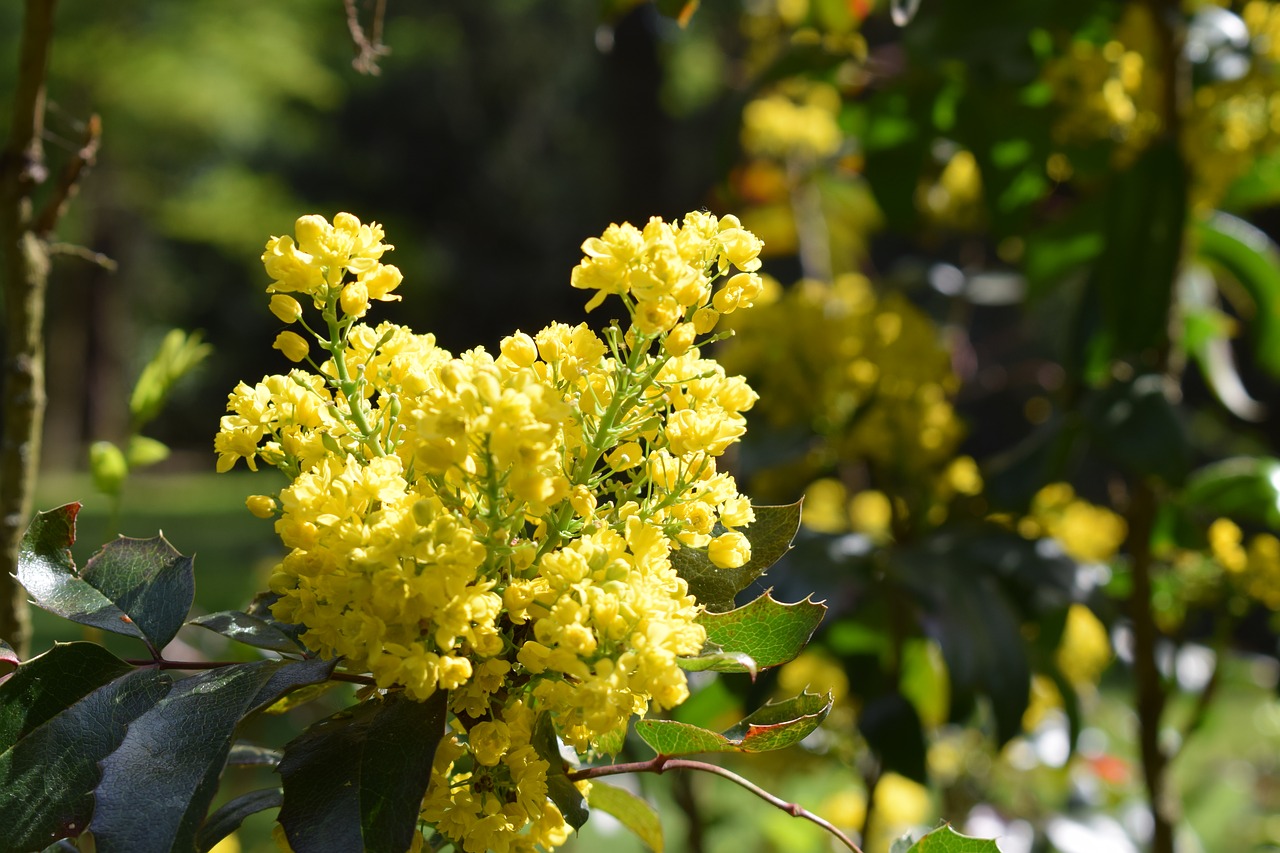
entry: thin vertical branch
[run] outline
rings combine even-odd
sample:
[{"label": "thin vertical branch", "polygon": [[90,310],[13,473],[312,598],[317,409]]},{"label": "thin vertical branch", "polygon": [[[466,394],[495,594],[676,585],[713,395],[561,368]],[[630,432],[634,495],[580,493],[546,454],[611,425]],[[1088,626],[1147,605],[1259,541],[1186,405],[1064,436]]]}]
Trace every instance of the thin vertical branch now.
[{"label": "thin vertical branch", "polygon": [[357,51],[357,55],[352,62],[354,68],[361,73],[373,76],[380,74],[378,63],[379,58],[389,53],[389,48],[382,42],[385,14],[385,0],[377,0],[368,30],[361,24],[355,0],[343,0],[350,34]]},{"label": "thin vertical branch", "polygon": [[47,176],[42,142],[45,108],[45,83],[52,40],[55,0],[27,0],[21,37],[10,141],[0,156],[0,244],[5,312],[5,347],[2,382],[3,424],[0,436],[0,634],[24,657],[30,649],[30,624],[25,595],[12,576],[16,570],[18,549],[30,511],[39,457],[45,405],[43,326],[50,260],[47,245],[36,230],[32,192]]}]

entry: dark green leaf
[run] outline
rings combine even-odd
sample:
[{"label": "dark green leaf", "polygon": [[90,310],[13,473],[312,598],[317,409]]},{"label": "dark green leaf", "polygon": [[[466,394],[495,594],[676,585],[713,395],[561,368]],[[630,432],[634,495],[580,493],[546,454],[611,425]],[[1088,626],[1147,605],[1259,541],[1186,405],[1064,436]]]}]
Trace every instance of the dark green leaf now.
[{"label": "dark green leaf", "polygon": [[16,652],[7,642],[0,640],[0,662],[6,663],[10,663],[17,666],[20,662]]},{"label": "dark green leaf", "polygon": [[36,516],[25,535],[20,550],[17,577],[39,607],[79,623],[142,639],[158,650],[168,643],[180,628],[194,595],[194,580],[191,560],[178,553],[161,537],[149,540],[117,539],[89,561],[83,573],[78,573],[69,550],[75,539],[75,520],[80,504],[71,504]]},{"label": "dark green leaf", "polygon": [[100,852],[123,851],[130,853],[157,853],[194,847],[196,835],[216,792],[217,780],[225,765],[235,728],[252,708],[264,686],[285,663],[275,660],[223,666],[178,681],[166,697],[132,723],[121,746],[102,762],[103,776],[95,792],[97,805],[91,825]]},{"label": "dark green leaf", "polygon": [[1251,316],[1246,316],[1249,334],[1258,361],[1273,377],[1280,377],[1280,249],[1267,234],[1246,221],[1221,212],[1216,212],[1196,225],[1197,247],[1199,255],[1217,268],[1227,271],[1247,292],[1253,303]]},{"label": "dark green leaf", "polygon": [[265,620],[241,611],[219,611],[192,619],[187,623],[208,629],[231,639],[251,646],[288,654],[296,654],[307,651],[296,635],[286,629],[283,623]]},{"label": "dark green leaf", "polygon": [[681,548],[671,554],[671,562],[678,573],[688,584],[690,592],[711,612],[732,610],[735,596],[758,578],[789,550],[800,525],[801,501],[791,505],[754,507],[756,519],[741,531],[751,543],[752,557],[743,567],[732,569],[719,568],[710,562],[704,549]]},{"label": "dark green leaf", "polygon": [[931,831],[907,849],[907,853],[1000,853],[999,848],[994,840],[973,838],[959,834],[948,825]]},{"label": "dark green leaf", "polygon": [[1156,374],[1145,374],[1126,382],[1116,382],[1089,398],[1084,407],[1090,435],[1096,448],[1124,470],[1136,475],[1157,477],[1174,486],[1182,485],[1189,473],[1192,463],[1192,453],[1187,434],[1177,409],[1166,395],[1166,378]]},{"label": "dark green leaf", "polygon": [[990,697],[998,742],[1005,742],[1020,732],[1022,715],[1028,703],[1031,676],[1025,640],[1021,630],[1021,614],[997,579],[996,571],[1016,571],[1021,549],[1000,549],[997,541],[981,547],[952,536],[937,536],[912,549],[903,549],[895,555],[894,570],[924,609],[923,628],[941,647],[950,678],[952,717],[971,707],[976,692]]},{"label": "dark green leaf", "polygon": [[[822,620],[826,607],[809,599],[793,604],[778,603],[768,592],[742,607],[722,613],[703,612],[698,621],[706,628],[710,651],[693,658],[680,659],[680,665],[691,672],[706,669],[722,672],[751,672],[754,676],[756,669],[778,666],[795,658],[805,646]],[[750,663],[740,660],[739,656],[745,656]]]},{"label": "dark green leaf", "polygon": [[914,706],[903,695],[894,693],[877,697],[865,703],[858,717],[858,727],[869,745],[879,758],[885,770],[893,771],[923,784],[927,784],[926,761],[926,747],[920,718]]},{"label": "dark green leaf", "polygon": [[248,816],[273,808],[279,808],[283,801],[282,791],[277,787],[257,790],[244,794],[229,801],[208,817],[197,836],[196,849],[201,853],[206,853],[222,840],[237,830]]},{"label": "dark green leaf", "polygon": [[547,780],[548,796],[559,809],[567,822],[577,830],[584,825],[589,817],[589,808],[586,800],[573,782],[568,777],[564,759],[560,755],[558,740],[551,714],[543,713],[538,716],[531,739],[531,743],[540,757],[548,762]]},{"label": "dark green leaf", "polygon": [[332,673],[337,662],[337,658],[325,660],[319,659],[311,659],[299,661],[282,661],[280,667],[276,669],[251,702],[245,714],[268,707],[292,691],[309,686],[324,684]]},{"label": "dark green leaf", "polygon": [[1104,248],[1093,271],[1090,285],[1102,308],[1102,323],[1092,356],[1094,364],[1100,366],[1117,357],[1147,361],[1167,343],[1167,321],[1186,217],[1187,171],[1175,141],[1166,141],[1149,147],[1130,168],[1113,177],[1107,198]]},{"label": "dark green leaf", "polygon": [[421,804],[430,781],[432,764],[437,746],[444,735],[448,694],[439,690],[424,702],[414,702],[397,693],[362,703],[314,724],[287,745],[278,769],[284,781],[284,802],[279,818],[296,853],[322,853],[358,850],[402,853],[410,846]]},{"label": "dark green leaf", "polygon": [[164,696],[172,683],[168,675],[155,670],[136,670],[93,643],[61,644],[22,665],[0,687],[0,828],[0,853],[40,849],[54,839],[80,836],[88,826],[94,810],[93,792],[101,774],[98,763],[111,754],[125,739],[128,726]]},{"label": "dark green leaf", "polygon": [[801,741],[817,728],[830,710],[832,703],[831,694],[819,695],[804,693],[797,697],[777,703],[769,703],[746,717],[739,724],[719,734],[693,725],[667,720],[645,719],[635,723],[636,733],[660,755],[671,756],[713,752],[761,752],[785,748]]},{"label": "dark green leaf", "polygon": [[1269,457],[1235,457],[1208,465],[1195,472],[1188,480],[1182,496],[1183,503],[1190,509],[1218,516],[1228,516],[1244,521],[1264,524],[1280,531],[1280,459]]},{"label": "dark green leaf", "polygon": [[663,853],[664,843],[661,821],[657,812],[648,802],[623,789],[597,781],[592,783],[587,799],[591,808],[600,810],[614,817],[641,840],[653,853]]}]

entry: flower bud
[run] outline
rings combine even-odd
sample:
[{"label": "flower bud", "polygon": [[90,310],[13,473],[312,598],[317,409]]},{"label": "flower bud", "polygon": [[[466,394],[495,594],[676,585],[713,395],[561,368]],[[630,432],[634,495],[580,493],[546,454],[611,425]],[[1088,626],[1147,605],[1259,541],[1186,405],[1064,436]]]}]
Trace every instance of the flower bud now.
[{"label": "flower bud", "polygon": [[256,517],[265,519],[273,517],[275,510],[275,500],[269,496],[263,495],[251,495],[246,500],[246,505],[250,512]]},{"label": "flower bud", "polygon": [[278,319],[287,324],[295,323],[301,316],[302,310],[300,303],[292,297],[278,292],[270,299],[269,309]]},{"label": "flower bud", "polygon": [[301,362],[306,358],[309,352],[309,346],[306,340],[299,335],[289,331],[279,333],[272,347],[278,349],[290,360],[294,362]]},{"label": "flower bud", "polygon": [[342,290],[339,301],[341,307],[346,315],[357,318],[362,317],[367,313],[369,305],[369,294],[366,285],[360,280],[347,283]]}]

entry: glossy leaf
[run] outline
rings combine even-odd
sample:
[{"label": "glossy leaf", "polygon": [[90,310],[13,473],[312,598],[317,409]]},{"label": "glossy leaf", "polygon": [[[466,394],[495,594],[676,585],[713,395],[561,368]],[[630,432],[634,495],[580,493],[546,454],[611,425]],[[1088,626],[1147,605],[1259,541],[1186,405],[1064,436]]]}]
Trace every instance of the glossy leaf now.
[{"label": "glossy leaf", "polygon": [[16,652],[7,642],[0,640],[0,663],[9,663],[17,666],[20,662]]},{"label": "glossy leaf", "polygon": [[1200,257],[1230,274],[1247,292],[1253,303],[1251,316],[1246,315],[1248,336],[1253,343],[1258,362],[1274,377],[1280,377],[1280,249],[1266,233],[1242,219],[1218,211],[1196,224],[1197,249]]},{"label": "glossy leaf", "polygon": [[671,553],[671,563],[678,573],[688,584],[690,592],[710,611],[721,612],[733,609],[735,596],[757,579],[789,550],[800,525],[801,502],[788,505],[754,507],[756,520],[741,530],[751,544],[752,558],[742,567],[731,569],[718,568],[708,559],[705,549],[682,548]]},{"label": "glossy leaf", "polygon": [[[749,672],[754,675],[756,669],[778,666],[795,658],[810,640],[825,614],[826,606],[808,599],[792,604],[780,603],[766,593],[742,607],[722,613],[703,612],[698,621],[706,628],[709,650],[696,657],[679,659],[680,666],[689,671],[709,670],[721,672]],[[750,665],[740,659],[745,656]]]},{"label": "glossy leaf", "polygon": [[296,853],[339,853],[350,850],[401,853],[410,847],[423,797],[429,784],[433,758],[445,730],[448,693],[439,690],[424,702],[416,702],[397,694],[365,702],[316,723],[288,744],[278,769],[284,781],[284,800],[279,819]]},{"label": "glossy leaf", "polygon": [[221,611],[194,618],[187,623],[205,628],[233,640],[255,647],[288,654],[297,654],[306,651],[305,646],[292,634],[282,628],[282,623],[265,620],[241,611]]},{"label": "glossy leaf", "polygon": [[94,811],[94,790],[102,773],[98,765],[121,745],[129,725],[164,697],[172,683],[167,673],[135,669],[93,643],[61,644],[22,665],[0,687],[0,828],[0,853],[41,849],[55,839],[77,837],[86,830]]},{"label": "glossy leaf", "polygon": [[1198,470],[1189,478],[1182,495],[1182,502],[1189,508],[1217,516],[1228,516],[1244,521],[1264,524],[1280,531],[1280,459],[1269,457],[1235,457],[1208,465]]},{"label": "glossy leaf", "polygon": [[82,624],[142,639],[158,650],[176,635],[195,596],[192,560],[180,554],[161,537],[145,540],[119,538],[90,559],[81,573],[77,570],[69,550],[75,539],[75,519],[81,505],[71,504],[36,516],[23,539],[19,557],[17,577],[39,607]]},{"label": "glossy leaf", "polygon": [[200,853],[206,853],[228,836],[240,828],[244,820],[252,814],[279,807],[283,801],[282,791],[278,788],[269,788],[248,792],[229,801],[208,817],[197,835],[196,848]]},{"label": "glossy leaf", "polygon": [[244,743],[236,743],[231,746],[227,761],[227,766],[266,766],[275,768],[284,754],[278,750]]},{"label": "glossy leaf", "polygon": [[218,779],[225,765],[234,731],[243,717],[262,701],[260,692],[286,664],[277,660],[223,666],[178,681],[164,698],[132,723],[121,746],[102,762],[103,776],[94,793],[97,803],[91,826],[100,852],[147,853],[191,848],[216,791]]},{"label": "glossy leaf", "polygon": [[598,781],[593,781],[587,799],[590,806],[614,817],[641,840],[653,853],[664,853],[664,840],[660,818],[656,810],[648,802],[621,788]]},{"label": "glossy leaf", "polygon": [[980,839],[962,835],[947,825],[928,833],[917,841],[906,847],[907,842],[895,842],[891,853],[898,853],[901,849],[908,853],[1000,853],[997,843],[989,839]]},{"label": "glossy leaf", "polygon": [[635,722],[636,733],[652,748],[662,756],[675,756],[702,753],[729,752],[751,753],[782,749],[801,741],[816,729],[829,712],[833,701],[830,694],[819,695],[804,693],[797,697],[777,703],[769,703],[746,717],[737,726],[719,733],[688,724],[669,720],[645,719]]},{"label": "glossy leaf", "polygon": [[558,740],[551,715],[543,712],[537,718],[532,736],[531,743],[540,757],[548,762],[547,780],[548,796],[559,809],[568,823],[576,829],[584,825],[589,816],[588,803],[576,786],[568,777],[565,762],[560,753]]}]

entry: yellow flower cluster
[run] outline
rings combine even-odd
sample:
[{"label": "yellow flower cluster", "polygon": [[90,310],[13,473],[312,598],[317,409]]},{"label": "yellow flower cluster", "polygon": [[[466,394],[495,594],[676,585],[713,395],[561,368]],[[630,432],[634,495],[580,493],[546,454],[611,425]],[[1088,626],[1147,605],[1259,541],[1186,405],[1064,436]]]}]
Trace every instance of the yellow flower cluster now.
[{"label": "yellow flower cluster", "polygon": [[860,274],[845,274],[830,284],[803,280],[784,293],[775,284],[766,289],[759,308],[733,323],[738,335],[727,344],[719,358],[726,368],[752,377],[763,393],[762,414],[778,428],[805,426],[829,441],[835,454],[844,459],[865,459],[887,471],[906,467],[913,471],[934,470],[949,462],[964,431],[949,398],[959,384],[935,323],[896,292],[878,298],[868,280]]},{"label": "yellow flower cluster", "polygon": [[[554,324],[532,335],[519,332],[503,340],[496,356],[478,348],[455,357],[406,327],[358,323],[372,300],[393,299],[400,272],[381,263],[383,230],[346,214],[298,219],[295,237],[272,238],[264,255],[275,316],[300,330],[276,346],[315,367],[236,386],[215,442],[221,472],[242,459],[279,468],[291,481],[278,495],[249,498],[251,512],[270,518],[288,551],[270,579],[275,617],[304,626],[307,646],[420,701],[448,689],[454,732],[440,752],[423,819],[467,853],[555,847],[565,839],[564,819],[546,797],[547,762],[532,747],[529,734],[540,715],[550,715],[562,737],[582,752],[622,733],[632,714],[676,706],[688,695],[677,657],[699,653],[705,641],[698,605],[670,563],[673,548],[704,549],[712,564],[731,569],[751,559],[745,529],[755,513],[716,460],[741,434],[756,392],[699,351],[723,315],[749,305],[760,294],[759,241],[732,218],[692,212],[679,224],[653,219],[643,229],[617,224],[582,245],[586,256],[572,274],[575,287],[621,297],[633,318],[628,330]],[[292,293],[309,295],[324,324],[312,326]]]},{"label": "yellow flower cluster", "polygon": [[1039,490],[1033,498],[1028,514],[1017,521],[1017,530],[1024,538],[1033,539],[1047,536],[1057,540],[1069,556],[1078,561],[1090,563],[1104,563],[1116,557],[1127,535],[1127,524],[1121,516],[1103,506],[1096,505],[1077,497],[1070,483],[1051,483]]},{"label": "yellow flower cluster", "polygon": [[1280,611],[1280,539],[1269,533],[1255,534],[1245,546],[1241,529],[1229,519],[1219,518],[1208,529],[1210,554],[1223,569],[1236,587],[1251,599],[1274,611]]},{"label": "yellow flower cluster", "polygon": [[841,147],[843,135],[838,124],[841,102],[840,93],[829,84],[797,80],[785,89],[754,99],[743,110],[741,137],[743,147],[748,154],[785,160],[792,158],[808,161],[820,159],[834,155]]},{"label": "yellow flower cluster", "polygon": [[1117,144],[1116,157],[1122,165],[1146,147],[1164,126],[1161,111],[1164,83],[1159,69],[1156,34],[1150,12],[1140,4],[1127,4],[1111,40],[1101,45],[1082,39],[1072,41],[1065,55],[1049,64],[1044,74],[1062,108],[1053,130],[1061,144],[1088,143],[1097,140],[1111,140]]}]

